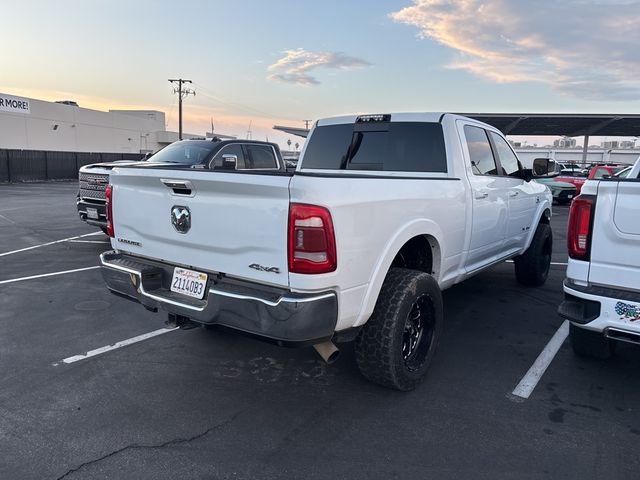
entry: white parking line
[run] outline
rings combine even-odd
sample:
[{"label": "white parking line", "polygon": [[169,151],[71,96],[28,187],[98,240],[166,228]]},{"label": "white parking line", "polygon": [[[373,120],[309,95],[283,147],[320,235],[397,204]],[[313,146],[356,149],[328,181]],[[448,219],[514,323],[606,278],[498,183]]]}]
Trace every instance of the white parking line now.
[{"label": "white parking line", "polygon": [[0,253],[0,257],[1,257],[30,250],[65,242],[85,237],[89,236],[100,235],[104,234],[101,232],[96,232],[63,239],[33,246],[7,252]]},{"label": "white parking line", "polygon": [[534,363],[513,391],[512,395],[524,399],[528,399],[569,334],[569,321],[564,321],[540,354]]},{"label": "white parking line", "polygon": [[97,269],[101,266],[92,266],[90,267],[86,267],[77,269],[55,272],[43,274],[24,277],[0,281],[0,285],[12,283],[29,280],[48,277],[66,274]]},{"label": "white parking line", "polygon": [[108,240],[101,240],[97,241],[91,240],[69,240],[69,243],[77,243],[96,244],[106,244],[111,242]]},{"label": "white parking line", "polygon": [[16,225],[16,222],[12,220],[4,215],[0,214],[0,218],[4,219],[11,224]]},{"label": "white parking line", "polygon": [[[84,354],[72,356],[61,360],[62,363],[69,364],[102,354],[133,344],[176,330],[178,328],[163,328],[134,337],[115,343],[115,344],[102,347],[89,351]],[[59,362],[53,364],[55,367],[61,363]]]}]

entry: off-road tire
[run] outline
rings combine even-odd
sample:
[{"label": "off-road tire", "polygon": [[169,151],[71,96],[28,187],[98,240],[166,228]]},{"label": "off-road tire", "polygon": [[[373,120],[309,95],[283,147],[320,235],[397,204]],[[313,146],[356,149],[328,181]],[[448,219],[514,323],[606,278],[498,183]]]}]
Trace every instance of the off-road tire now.
[{"label": "off-road tire", "polygon": [[601,359],[608,359],[614,354],[616,342],[605,337],[603,333],[589,330],[570,324],[570,340],[574,353],[580,356]]},{"label": "off-road tire", "polygon": [[[386,276],[372,316],[359,333],[355,341],[356,360],[361,373],[369,380],[385,387],[405,391],[414,389],[426,373],[436,351],[443,325],[443,308],[441,291],[436,280],[429,274],[414,270],[398,268],[392,268]],[[403,349],[406,345],[407,326],[410,321],[410,316],[418,305],[418,315],[424,315],[424,326],[428,325],[428,329],[424,329],[418,338],[415,353],[421,355],[406,359]]]},{"label": "off-road tire", "polygon": [[517,281],[523,285],[536,287],[541,286],[545,283],[549,272],[553,247],[553,235],[550,225],[541,222],[537,227],[531,244],[527,250],[521,255],[514,259],[515,274]]}]

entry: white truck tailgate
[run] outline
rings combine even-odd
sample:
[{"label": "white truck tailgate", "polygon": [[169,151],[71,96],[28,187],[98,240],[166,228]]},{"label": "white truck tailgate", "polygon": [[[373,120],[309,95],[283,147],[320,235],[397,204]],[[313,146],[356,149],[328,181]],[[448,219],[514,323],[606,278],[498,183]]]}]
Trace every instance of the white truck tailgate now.
[{"label": "white truck tailgate", "polygon": [[[290,176],[215,172],[199,170],[167,170],[136,168],[117,168],[111,175],[113,190],[113,213],[115,233],[112,245],[115,249],[199,270],[222,273],[235,277],[280,286],[288,286],[287,236]],[[172,223],[172,211],[175,207],[187,207],[190,219],[190,229],[181,233]]]},{"label": "white truck tailgate", "polygon": [[599,181],[591,250],[591,261],[589,273],[589,282],[594,284],[609,285],[614,285],[636,291],[640,290],[640,182],[632,181]]}]

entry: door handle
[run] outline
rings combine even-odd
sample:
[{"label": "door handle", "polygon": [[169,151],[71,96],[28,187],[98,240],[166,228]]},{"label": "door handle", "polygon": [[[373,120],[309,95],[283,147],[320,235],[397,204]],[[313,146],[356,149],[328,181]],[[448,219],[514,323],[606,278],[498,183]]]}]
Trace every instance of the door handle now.
[{"label": "door handle", "polygon": [[189,189],[193,188],[192,187],[191,181],[185,180],[163,179],[160,179],[162,183],[169,188]]},{"label": "door handle", "polygon": [[517,191],[510,191],[509,194],[510,197],[515,197],[519,195],[519,192]]},{"label": "door handle", "polygon": [[189,196],[193,196],[193,187],[191,182],[187,180],[161,179],[159,180],[167,187],[172,190],[173,195]]},{"label": "door handle", "polygon": [[488,192],[484,191],[478,191],[474,192],[474,198],[477,199],[483,199],[488,197]]}]

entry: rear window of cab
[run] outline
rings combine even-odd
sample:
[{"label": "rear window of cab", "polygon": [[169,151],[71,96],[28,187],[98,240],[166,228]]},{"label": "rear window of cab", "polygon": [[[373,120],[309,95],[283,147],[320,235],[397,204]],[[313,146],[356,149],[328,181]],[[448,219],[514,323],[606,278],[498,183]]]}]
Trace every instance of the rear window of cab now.
[{"label": "rear window of cab", "polygon": [[447,172],[447,165],[443,131],[441,123],[411,122],[387,122],[379,124],[344,124],[321,126],[315,128],[307,146],[302,161],[302,169],[351,170],[395,171],[404,172],[434,172],[443,173]]}]

